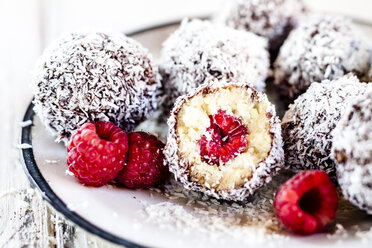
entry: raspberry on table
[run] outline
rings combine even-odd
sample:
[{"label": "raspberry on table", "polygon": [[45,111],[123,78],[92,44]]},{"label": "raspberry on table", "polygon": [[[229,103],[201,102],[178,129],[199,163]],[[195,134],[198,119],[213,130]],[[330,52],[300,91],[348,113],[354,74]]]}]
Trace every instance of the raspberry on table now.
[{"label": "raspberry on table", "polygon": [[148,188],[152,187],[166,179],[169,174],[168,169],[164,164],[163,159],[164,161],[163,149],[165,145],[153,135],[143,132],[133,132],[128,134],[129,140],[129,157],[126,165],[122,171],[120,171],[116,179],[127,187],[136,189],[141,188]]},{"label": "raspberry on table", "polygon": [[239,154],[247,149],[248,143],[246,136],[248,133],[247,129],[239,118],[227,114],[226,111],[218,110],[217,114],[209,116],[211,125],[207,129],[208,134],[209,132],[210,137],[203,135],[199,141],[200,149],[200,153],[204,161],[211,164],[219,165],[220,162],[225,163],[239,155]]},{"label": "raspberry on table", "polygon": [[101,186],[114,179],[125,164],[127,156],[128,146],[128,138],[125,132],[120,128],[109,122],[97,121],[99,122],[89,122],[80,127],[77,131],[71,138],[70,142],[67,148],[68,156],[67,162],[69,169],[74,175],[80,183],[91,186]]},{"label": "raspberry on table", "polygon": [[318,170],[307,170],[296,175],[283,184],[276,194],[274,204],[276,214],[285,227],[297,234],[310,234],[322,231],[328,223],[329,223],[334,219],[338,205],[338,198],[335,185],[331,181],[326,172]]}]

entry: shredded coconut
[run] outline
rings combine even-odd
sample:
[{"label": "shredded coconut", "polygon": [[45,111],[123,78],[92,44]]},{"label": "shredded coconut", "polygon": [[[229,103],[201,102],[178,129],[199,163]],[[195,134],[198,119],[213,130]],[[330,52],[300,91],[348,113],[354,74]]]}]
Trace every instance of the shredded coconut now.
[{"label": "shredded coconut", "polygon": [[278,49],[285,39],[292,28],[296,26],[298,21],[305,12],[306,8],[302,0],[227,0],[225,6],[221,8],[214,18],[217,23],[222,23],[228,26],[236,29],[249,31],[261,36],[268,38],[271,50],[275,50]]},{"label": "shredded coconut", "polygon": [[321,83],[312,83],[308,90],[294,101],[295,102],[289,106],[289,110],[286,112],[282,122],[284,146],[286,166],[296,171],[308,169],[319,169],[325,171],[334,177],[335,175],[335,162],[329,157],[332,144],[332,136],[331,132],[335,127],[341,117],[345,114],[345,110],[352,99],[357,96],[364,93],[366,89],[372,85],[362,83],[354,76],[350,74],[333,81],[326,80]]},{"label": "shredded coconut", "polygon": [[235,238],[241,240],[246,243],[260,243],[272,239],[284,240],[288,238],[284,234],[286,232],[275,216],[272,203],[276,189],[283,180],[287,177],[282,177],[265,186],[264,189],[257,191],[255,195],[245,202],[229,202],[217,199],[207,196],[202,193],[193,191],[186,189],[178,182],[172,179],[162,188],[161,193],[168,197],[169,201],[153,204],[144,203],[144,208],[140,212],[144,221],[158,224],[160,228],[167,230],[177,228],[186,234],[197,231],[206,235],[213,239]]},{"label": "shredded coconut", "polygon": [[173,33],[163,44],[160,68],[164,79],[165,91],[169,97],[166,103],[165,110],[169,111],[176,98],[189,92],[204,83],[213,80],[220,82],[233,82],[248,83],[258,90],[263,90],[265,86],[265,81],[269,71],[269,56],[266,50],[267,44],[266,40],[251,33],[235,30],[221,25],[214,25],[208,21],[194,20],[190,21],[186,19],[181,23],[180,28]]},{"label": "shredded coconut", "polygon": [[352,23],[348,18],[342,16],[326,14],[314,14],[292,31],[288,38],[282,46],[278,57],[275,63],[275,84],[279,86],[282,94],[292,99],[294,99],[306,90],[309,85],[314,82],[319,82],[325,79],[333,80],[350,72],[354,72],[359,77],[365,77],[368,69],[369,53],[367,41],[365,37]]},{"label": "shredded coconut", "polygon": [[32,125],[32,120],[26,120],[28,121],[20,122],[20,125],[22,128],[25,127]]},{"label": "shredded coconut", "polygon": [[[293,175],[289,172],[284,170],[271,181],[262,188],[258,190],[244,202],[233,202],[216,199],[199,192],[192,191],[184,188],[182,184],[172,179],[160,189],[154,187],[154,193],[158,193],[167,197],[166,201],[158,203],[150,203],[142,201],[143,209],[139,210],[137,215],[138,217],[136,227],[140,228],[146,223],[150,223],[155,224],[165,231],[170,230],[177,230],[186,234],[196,232],[204,234],[208,239],[220,242],[232,238],[244,244],[259,244],[263,242],[275,246],[279,243],[284,243],[291,239],[290,234],[283,226],[276,217],[273,206],[274,197],[276,192],[281,185]],[[350,216],[357,216],[356,222],[362,222],[365,217],[360,210],[352,205],[345,198],[340,198],[339,205],[335,222],[325,230],[327,238],[335,241],[342,242],[354,238],[372,241],[372,228],[370,223],[363,226],[355,225],[350,225]]]},{"label": "shredded coconut", "polygon": [[28,149],[32,148],[32,145],[25,143],[21,143],[23,144],[18,144],[17,147],[19,149]]},{"label": "shredded coconut", "polygon": [[357,97],[344,113],[341,119],[332,133],[333,138],[332,155],[337,164],[337,177],[344,196],[357,206],[365,210],[372,215],[372,83],[368,92]]},{"label": "shredded coconut", "polygon": [[161,83],[157,68],[153,63],[148,51],[135,41],[121,34],[88,33],[84,34],[70,34],[49,47],[44,53],[35,72],[35,77],[33,84],[35,111],[48,129],[57,136],[57,141],[63,141],[66,145],[71,134],[82,124],[89,121],[111,121],[127,131],[132,130],[137,123],[147,118],[158,106]]}]

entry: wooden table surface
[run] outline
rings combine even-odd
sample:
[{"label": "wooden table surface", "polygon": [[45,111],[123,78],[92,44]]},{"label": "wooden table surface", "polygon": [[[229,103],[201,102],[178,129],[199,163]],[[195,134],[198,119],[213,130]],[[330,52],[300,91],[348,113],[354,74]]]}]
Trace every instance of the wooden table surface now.
[{"label": "wooden table surface", "polygon": [[[47,44],[64,33],[88,28],[104,30],[109,29],[127,31],[153,24],[178,19],[183,16],[203,16],[219,6],[215,0],[159,0],[155,1],[147,0],[110,0],[106,1],[90,0],[68,0],[64,1],[50,0],[0,0],[0,108],[1,118],[0,127],[0,247],[116,247],[111,244],[86,232],[68,221],[45,203],[41,198],[39,192],[31,188],[19,161],[19,152],[18,148],[20,132],[20,123],[26,108],[32,97],[29,86],[33,66]],[[308,0],[309,4],[315,9],[342,12],[363,19],[372,21],[372,17],[369,13],[372,6],[372,1],[368,0]]]}]

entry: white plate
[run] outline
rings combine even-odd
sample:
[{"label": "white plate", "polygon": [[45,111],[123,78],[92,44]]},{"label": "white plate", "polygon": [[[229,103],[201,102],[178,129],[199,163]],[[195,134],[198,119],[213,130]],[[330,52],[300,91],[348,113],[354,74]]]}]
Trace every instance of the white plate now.
[{"label": "white plate", "polygon": [[[24,121],[33,120],[33,125],[22,128],[22,144],[32,144],[32,149],[25,146],[22,150],[25,171],[33,185],[40,190],[44,198],[58,211],[83,228],[112,242],[130,247],[227,247],[257,246],[264,247],[308,247],[312,246],[327,247],[331,245],[337,247],[371,247],[372,241],[372,217],[359,210],[342,200],[336,221],[328,229],[325,233],[304,237],[292,235],[284,230],[277,222],[270,203],[278,183],[283,180],[283,176],[279,177],[265,189],[260,191],[253,200],[253,204],[246,204],[242,206],[226,202],[219,205],[209,200],[200,199],[200,195],[188,193],[193,199],[185,198],[182,194],[167,190],[167,194],[149,190],[131,190],[112,185],[96,188],[82,186],[71,176],[66,173],[66,148],[61,144],[54,143],[53,138],[41,124],[38,118],[33,118],[32,103],[26,112]],[[139,31],[131,35],[151,51],[158,58],[162,42],[179,24],[167,24]],[[358,25],[366,32],[368,36],[372,37],[372,26],[360,23]],[[159,129],[151,121],[141,126],[151,131]],[[256,205],[264,206],[266,211]]]}]

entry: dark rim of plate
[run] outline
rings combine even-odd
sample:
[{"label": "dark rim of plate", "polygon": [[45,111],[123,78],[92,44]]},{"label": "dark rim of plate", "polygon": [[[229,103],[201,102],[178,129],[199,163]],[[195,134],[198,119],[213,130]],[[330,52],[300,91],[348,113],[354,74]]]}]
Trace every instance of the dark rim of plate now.
[{"label": "dark rim of plate", "polygon": [[[36,162],[34,157],[33,148],[21,149],[21,160],[23,169],[33,188],[37,188],[41,192],[43,199],[49,203],[55,210],[63,214],[68,219],[80,227],[89,232],[113,243],[130,248],[145,248],[147,247],[135,243],[127,239],[124,239],[103,230],[85,219],[73,211],[70,210],[67,206],[53,191],[41,173]],[[180,20],[169,22],[162,24],[152,26],[134,31],[126,34],[128,36],[132,36],[162,28],[168,27],[174,25],[179,24]],[[27,144],[32,145],[32,125],[29,125],[21,128],[21,144]],[[33,110],[34,104],[31,102],[28,107],[24,116],[23,122],[32,121],[35,114]],[[353,21],[358,24],[371,27],[372,24],[367,21],[353,18]]]}]

